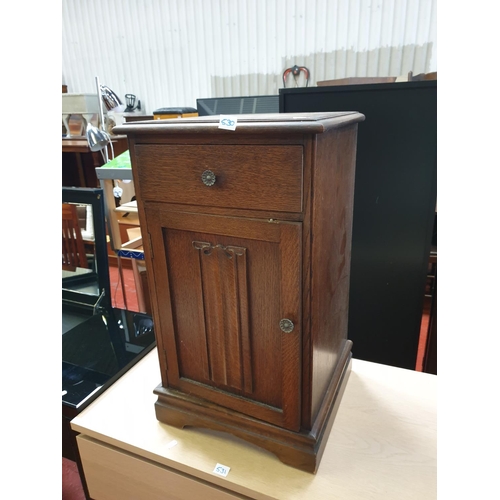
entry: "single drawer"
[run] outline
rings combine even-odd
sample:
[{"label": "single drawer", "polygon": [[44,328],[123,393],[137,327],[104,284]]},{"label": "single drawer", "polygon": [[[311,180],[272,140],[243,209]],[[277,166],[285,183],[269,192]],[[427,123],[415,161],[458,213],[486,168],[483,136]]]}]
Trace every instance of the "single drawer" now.
[{"label": "single drawer", "polygon": [[231,500],[245,498],[236,493],[208,483],[183,473],[135,455],[112,448],[85,436],[79,435],[77,441],[90,497],[95,500],[135,500],[142,499],[153,500],[178,499]]},{"label": "single drawer", "polygon": [[[158,201],[170,203],[219,207],[289,212],[301,212],[303,207],[303,148],[299,145],[285,146],[225,145],[161,145],[150,144],[135,146],[136,166],[138,172],[141,196],[143,201]],[[205,171],[211,171],[215,176],[215,182],[210,186],[205,184],[202,177]]]}]

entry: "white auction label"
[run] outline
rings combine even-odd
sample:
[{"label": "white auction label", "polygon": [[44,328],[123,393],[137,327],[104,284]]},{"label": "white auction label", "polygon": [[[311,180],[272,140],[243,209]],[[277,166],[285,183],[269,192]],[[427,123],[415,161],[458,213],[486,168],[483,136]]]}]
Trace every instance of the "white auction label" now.
[{"label": "white auction label", "polygon": [[213,471],[215,473],[223,477],[226,477],[228,474],[230,470],[230,467],[225,466],[221,464],[217,463]]},{"label": "white auction label", "polygon": [[233,132],[236,128],[237,124],[237,118],[234,116],[224,115],[220,115],[219,126],[218,128],[228,130],[232,130]]}]

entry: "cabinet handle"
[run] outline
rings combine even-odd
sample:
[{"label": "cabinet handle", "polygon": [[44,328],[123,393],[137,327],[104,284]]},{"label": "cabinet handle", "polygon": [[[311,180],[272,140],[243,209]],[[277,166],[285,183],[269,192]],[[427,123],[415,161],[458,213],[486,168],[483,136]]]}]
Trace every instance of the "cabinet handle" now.
[{"label": "cabinet handle", "polygon": [[210,170],[205,170],[202,174],[201,178],[203,183],[207,186],[211,186],[215,184],[216,180],[216,175]]},{"label": "cabinet handle", "polygon": [[281,330],[286,333],[290,333],[293,331],[294,327],[294,323],[289,319],[283,318],[285,319],[281,319],[279,325]]}]

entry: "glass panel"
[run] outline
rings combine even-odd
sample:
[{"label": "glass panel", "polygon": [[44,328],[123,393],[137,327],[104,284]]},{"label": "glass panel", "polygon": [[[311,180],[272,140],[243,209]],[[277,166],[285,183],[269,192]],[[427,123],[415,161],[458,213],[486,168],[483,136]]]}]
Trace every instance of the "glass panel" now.
[{"label": "glass panel", "polygon": [[96,259],[94,229],[93,213],[91,204],[69,203],[62,203],[62,285],[63,289],[87,295],[99,296],[99,289]]},{"label": "glass panel", "polygon": [[[80,408],[103,391],[125,370],[129,368],[154,347],[155,343],[155,336],[152,318],[148,315],[120,309],[112,309],[92,316],[62,335],[62,385],[63,393],[62,400],[63,404],[76,408]],[[63,321],[65,315],[63,310]]]}]

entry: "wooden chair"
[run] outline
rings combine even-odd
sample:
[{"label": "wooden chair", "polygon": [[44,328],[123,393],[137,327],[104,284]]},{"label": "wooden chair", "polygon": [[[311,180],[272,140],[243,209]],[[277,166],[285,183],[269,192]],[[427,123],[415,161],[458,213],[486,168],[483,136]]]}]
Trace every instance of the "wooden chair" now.
[{"label": "wooden chair", "polygon": [[88,263],[83,240],[79,224],[77,212],[75,205],[62,203],[62,266],[63,270],[67,270],[74,271],[77,267],[88,268]]}]

